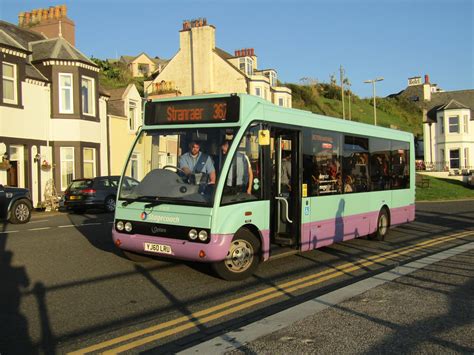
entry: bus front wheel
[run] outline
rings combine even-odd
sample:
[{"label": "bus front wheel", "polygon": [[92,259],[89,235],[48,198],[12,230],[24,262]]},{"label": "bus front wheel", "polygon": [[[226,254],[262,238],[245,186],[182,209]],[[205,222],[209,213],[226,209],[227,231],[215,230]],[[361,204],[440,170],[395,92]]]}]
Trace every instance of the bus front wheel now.
[{"label": "bus front wheel", "polygon": [[244,228],[237,232],[234,236],[228,251],[226,258],[222,261],[211,264],[214,271],[219,277],[229,281],[236,281],[245,279],[252,275],[257,268],[260,261],[260,251],[261,247],[259,241],[252,232]]},{"label": "bus front wheel", "polygon": [[379,213],[376,230],[374,233],[369,236],[369,238],[374,240],[383,241],[387,235],[390,223],[389,216],[388,212],[386,208],[382,208]]}]

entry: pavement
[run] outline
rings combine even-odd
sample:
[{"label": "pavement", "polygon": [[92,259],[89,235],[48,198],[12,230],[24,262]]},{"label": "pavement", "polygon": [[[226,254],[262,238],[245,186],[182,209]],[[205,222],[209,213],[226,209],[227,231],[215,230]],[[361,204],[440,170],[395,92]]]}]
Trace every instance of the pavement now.
[{"label": "pavement", "polygon": [[471,242],[393,269],[332,292],[185,350],[181,354],[282,354],[286,353],[345,354],[363,353],[368,354],[432,353],[455,354],[474,354],[474,243]]}]

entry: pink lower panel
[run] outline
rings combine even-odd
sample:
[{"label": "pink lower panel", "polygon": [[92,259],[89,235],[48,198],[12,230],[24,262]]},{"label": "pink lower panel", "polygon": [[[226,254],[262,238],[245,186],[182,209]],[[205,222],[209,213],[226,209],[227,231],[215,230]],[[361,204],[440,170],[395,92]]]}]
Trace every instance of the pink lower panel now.
[{"label": "pink lower panel", "polygon": [[[348,216],[343,216],[316,222],[307,223],[302,226],[301,251],[310,250],[330,245],[334,243],[365,236],[376,231],[377,222],[379,211],[374,211],[366,213]],[[410,205],[392,209],[390,211],[391,226],[413,221],[415,217],[415,205]]]}]

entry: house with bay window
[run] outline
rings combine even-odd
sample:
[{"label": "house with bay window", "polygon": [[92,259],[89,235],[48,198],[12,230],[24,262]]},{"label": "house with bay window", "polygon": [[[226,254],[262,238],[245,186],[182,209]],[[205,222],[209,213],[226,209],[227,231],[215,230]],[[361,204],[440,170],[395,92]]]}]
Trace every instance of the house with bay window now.
[{"label": "house with bay window", "polygon": [[99,89],[98,66],[74,46],[74,23],[66,17],[66,6],[58,6],[19,15],[19,26],[0,20],[0,56],[2,84],[0,88],[1,99],[0,106],[0,184],[30,188],[35,206],[39,205],[53,185],[57,191],[64,191],[71,180],[75,178],[104,175],[108,174],[107,129],[107,104],[108,94]]},{"label": "house with bay window", "polygon": [[215,27],[207,24],[205,18],[191,21],[184,21],[180,36],[180,44],[178,52],[163,69],[157,77],[152,81],[145,82],[145,92],[149,98],[182,95],[187,96],[220,93],[244,93],[259,96],[275,104],[286,107],[292,107],[291,92],[289,88],[278,85],[277,71],[273,69],[258,69],[258,58],[253,48],[236,50],[233,55],[217,47],[215,42]]}]

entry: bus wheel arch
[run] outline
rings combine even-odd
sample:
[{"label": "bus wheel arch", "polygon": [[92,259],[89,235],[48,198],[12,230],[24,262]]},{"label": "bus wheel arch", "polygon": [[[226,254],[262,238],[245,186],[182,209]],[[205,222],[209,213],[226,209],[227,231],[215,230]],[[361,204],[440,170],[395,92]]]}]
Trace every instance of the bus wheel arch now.
[{"label": "bus wheel arch", "polygon": [[377,218],[376,227],[375,231],[371,234],[369,236],[370,239],[374,240],[383,241],[385,238],[387,236],[391,221],[390,210],[387,205],[383,205],[380,210]]},{"label": "bus wheel arch", "polygon": [[211,264],[213,271],[220,277],[229,281],[236,281],[243,280],[251,276],[256,270],[261,260],[261,241],[252,228],[246,225],[240,228],[234,235],[225,259]]}]

